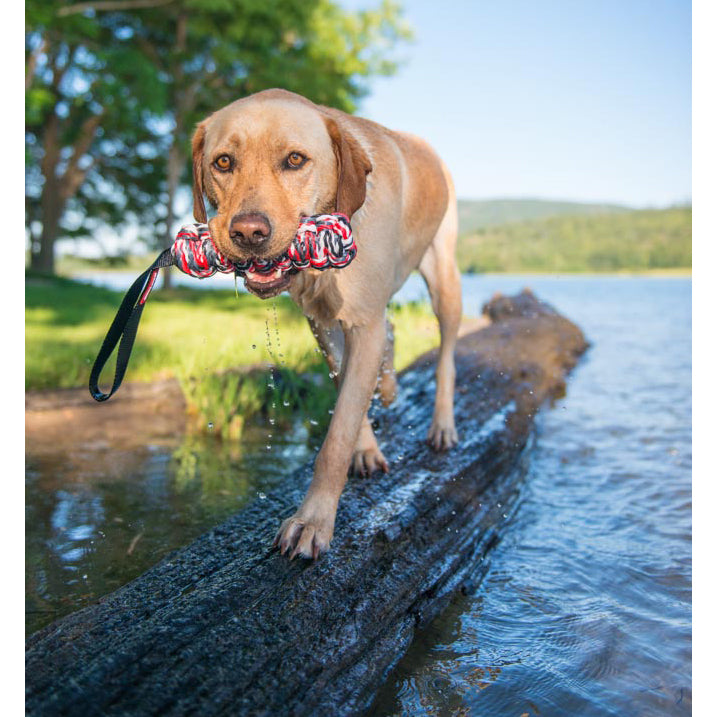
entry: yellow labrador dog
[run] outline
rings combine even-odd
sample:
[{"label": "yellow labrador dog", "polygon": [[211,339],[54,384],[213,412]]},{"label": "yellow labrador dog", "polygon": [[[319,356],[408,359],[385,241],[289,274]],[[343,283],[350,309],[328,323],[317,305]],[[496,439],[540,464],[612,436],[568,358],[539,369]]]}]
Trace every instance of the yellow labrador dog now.
[{"label": "yellow labrador dog", "polygon": [[330,547],[338,502],[350,468],[359,473],[389,469],[378,445],[366,413],[377,384],[384,402],[389,402],[395,389],[392,338],[386,316],[387,303],[416,267],[427,284],[441,331],[435,407],[427,441],[437,450],[450,449],[457,441],[453,409],[455,373],[454,350],[462,312],[460,278],[455,259],[457,209],[453,184],[445,165],[423,140],[315,103],[288,91],[273,89],[243,98],[218,111],[199,124],[193,137],[194,211],[196,220],[206,222],[205,195],[218,213],[208,222],[213,239],[222,254],[236,262],[253,258],[272,258],[284,253],[293,241],[301,217],[340,211],[350,217],[358,251],[353,263],[338,271],[307,270],[294,274],[246,275],[246,289],[264,299],[287,290],[306,315],[332,369],[337,371],[339,394],[328,432],[315,462],[313,479],[302,503],[294,515],[283,522],[275,539],[282,552],[314,559]]}]

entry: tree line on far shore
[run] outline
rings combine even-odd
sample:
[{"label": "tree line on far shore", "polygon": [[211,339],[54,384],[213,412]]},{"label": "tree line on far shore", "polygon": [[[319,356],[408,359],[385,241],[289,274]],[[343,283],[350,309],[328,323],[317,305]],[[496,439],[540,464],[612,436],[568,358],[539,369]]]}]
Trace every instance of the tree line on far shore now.
[{"label": "tree line on far shore", "polygon": [[555,216],[482,227],[458,238],[458,265],[465,272],[595,272],[640,271],[667,269],[690,269],[692,264],[692,206],[680,206],[669,208]]}]

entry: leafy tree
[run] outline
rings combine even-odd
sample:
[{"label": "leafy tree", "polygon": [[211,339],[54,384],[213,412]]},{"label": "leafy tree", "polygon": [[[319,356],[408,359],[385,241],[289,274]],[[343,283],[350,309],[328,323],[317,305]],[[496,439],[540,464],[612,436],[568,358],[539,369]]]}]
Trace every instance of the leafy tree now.
[{"label": "leafy tree", "polygon": [[149,240],[162,226],[162,245],[172,239],[176,193],[189,179],[188,164],[189,136],[197,120],[228,102],[261,89],[278,86],[304,94],[315,101],[352,111],[373,75],[394,73],[397,64],[389,57],[395,44],[411,35],[402,22],[399,7],[389,0],[373,11],[346,12],[331,0],[101,0],[75,4],[30,0],[26,4],[26,86],[27,222],[31,243],[31,267],[47,272],[54,268],[54,243],[59,236],[90,236],[100,224],[118,226],[133,220],[141,227],[141,237]]},{"label": "leafy tree", "polygon": [[[60,231],[69,236],[92,232],[100,223],[115,224],[126,221],[128,212],[142,219],[151,206],[151,194],[162,172],[156,156],[163,137],[151,120],[162,113],[166,105],[166,91],[150,63],[131,43],[114,15],[92,18],[77,14],[62,16],[60,2],[26,2],[27,38],[26,63],[26,218],[31,240],[32,267],[44,271],[52,271],[54,243]],[[130,184],[135,191],[125,193],[122,188]],[[91,206],[91,215],[84,210]]]}]

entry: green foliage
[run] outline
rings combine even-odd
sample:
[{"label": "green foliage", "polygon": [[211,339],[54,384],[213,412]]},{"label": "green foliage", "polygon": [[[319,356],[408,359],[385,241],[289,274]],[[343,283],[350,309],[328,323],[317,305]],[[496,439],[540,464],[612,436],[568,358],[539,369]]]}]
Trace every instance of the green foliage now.
[{"label": "green foliage", "polygon": [[470,234],[478,230],[505,224],[565,215],[580,215],[613,214],[631,211],[631,208],[619,205],[519,198],[508,198],[506,199],[480,200],[458,200],[459,230],[461,235]]},{"label": "green foliage", "polygon": [[395,43],[410,36],[396,4],[387,0],[375,10],[347,11],[332,0],[180,0],[148,7],[105,10],[101,3],[85,9],[54,0],[28,0],[26,7],[26,217],[35,268],[51,272],[53,243],[57,237],[93,237],[101,226],[121,227],[131,222],[139,227],[139,238],[151,244],[165,243],[173,218],[176,189],[189,182],[189,137],[197,120],[233,100],[268,87],[283,87],[349,111],[366,91],[367,78],[394,71],[396,63],[390,56]]},{"label": "green foliage", "polygon": [[461,237],[458,243],[458,261],[463,272],[595,272],[655,270],[691,267],[691,207],[676,207],[662,210],[638,210],[618,213],[559,216],[484,228],[470,235]]},{"label": "green foliage", "polygon": [[190,413],[196,417],[196,427],[201,431],[213,432],[225,439],[239,439],[247,423],[254,422],[259,418],[279,428],[284,427],[297,415],[326,417],[336,398],[335,388],[329,377],[325,364],[316,360],[309,370],[302,371],[287,367],[240,368],[214,373],[204,377],[185,377],[180,381]]},{"label": "green foliage", "polygon": [[163,112],[167,101],[166,90],[146,57],[133,45],[131,37],[113,13],[76,13],[62,16],[66,3],[31,1],[26,4],[26,224],[31,240],[33,266],[51,272],[54,241],[57,237],[92,236],[102,225],[117,226],[133,220],[151,232],[156,209],[156,189],[164,171],[160,157],[167,140],[149,120]]}]

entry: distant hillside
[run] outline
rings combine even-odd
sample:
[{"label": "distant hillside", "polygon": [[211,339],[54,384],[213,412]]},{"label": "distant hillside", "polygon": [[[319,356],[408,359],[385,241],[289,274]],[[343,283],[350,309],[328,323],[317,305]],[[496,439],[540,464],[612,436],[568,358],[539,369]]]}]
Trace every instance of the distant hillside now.
[{"label": "distant hillside", "polygon": [[510,223],[564,215],[591,215],[631,211],[631,208],[619,205],[544,200],[512,198],[511,199],[475,200],[458,200],[459,224],[460,235],[468,234],[480,229]]},{"label": "distant hillside", "polygon": [[591,214],[560,216],[486,227],[458,239],[458,261],[462,271],[485,272],[588,272],[682,268],[691,268],[692,207],[676,207],[662,210],[637,210],[606,214]]}]

